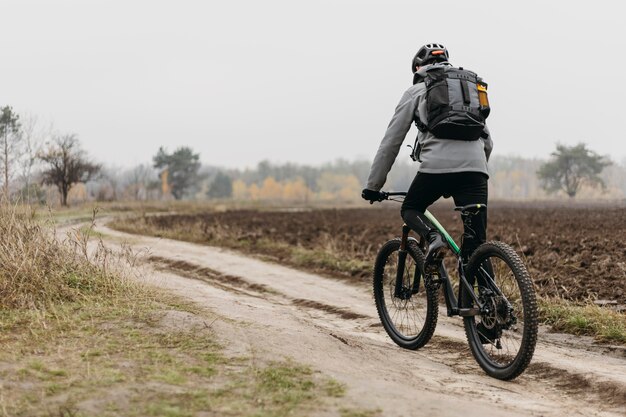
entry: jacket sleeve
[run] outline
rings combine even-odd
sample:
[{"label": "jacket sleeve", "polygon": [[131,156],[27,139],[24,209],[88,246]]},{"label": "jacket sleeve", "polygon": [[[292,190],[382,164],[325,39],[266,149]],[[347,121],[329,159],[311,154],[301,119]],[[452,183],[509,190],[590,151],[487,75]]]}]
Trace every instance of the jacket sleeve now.
[{"label": "jacket sleeve", "polygon": [[378,191],[382,188],[386,181],[387,175],[395,161],[405,137],[413,122],[417,103],[415,98],[410,91],[405,92],[395,110],[395,113],[389,124],[372,164],[366,186],[367,189]]},{"label": "jacket sleeve", "polygon": [[487,126],[485,125],[484,131],[487,135],[487,137],[485,138],[480,137],[484,144],[484,148],[486,159],[488,162],[493,148],[493,143],[491,135],[489,130]]}]

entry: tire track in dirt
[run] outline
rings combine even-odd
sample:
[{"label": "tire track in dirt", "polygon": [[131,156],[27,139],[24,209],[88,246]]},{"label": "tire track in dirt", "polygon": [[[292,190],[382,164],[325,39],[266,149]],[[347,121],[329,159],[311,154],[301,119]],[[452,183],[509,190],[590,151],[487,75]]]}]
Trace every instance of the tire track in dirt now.
[{"label": "tire track in dirt", "polygon": [[254,295],[254,293],[260,293],[255,296],[262,296],[266,294],[276,294],[276,291],[269,289],[266,285],[251,283],[237,276],[221,273],[210,268],[198,266],[182,260],[175,260],[159,256],[152,255],[147,258],[147,261],[154,263],[157,269],[171,271],[187,277],[200,280],[220,287],[224,289],[239,292],[243,292],[249,295]]},{"label": "tire track in dirt", "polygon": [[[233,291],[239,291],[242,289],[260,293],[258,296],[263,296],[269,294],[281,297],[295,305],[315,309],[333,314],[343,319],[351,320],[370,317],[353,312],[346,308],[333,306],[312,300],[299,298],[292,298],[275,290],[269,288],[265,285],[252,283],[236,276],[221,273],[211,269],[180,260],[174,260],[159,256],[149,256],[148,261],[156,263],[159,268],[164,269],[192,278],[201,280],[218,285],[222,288]],[[249,291],[245,292],[250,295]]]},{"label": "tire track in dirt", "polygon": [[[428,403],[439,413],[431,415],[492,415],[491,408],[495,403],[502,415],[539,415],[552,416],[569,415],[620,416],[626,413],[624,361],[594,352],[542,342],[538,347],[536,358],[524,375],[512,382],[498,381],[485,376],[471,356],[458,322],[442,316],[435,335],[427,346],[416,352],[399,349],[386,336],[378,321],[369,290],[326,278],[251,259],[229,251],[165,239],[138,237],[104,229],[103,233],[119,237],[131,237],[137,245],[150,246],[152,254],[148,261],[177,283],[165,282],[161,284],[195,299],[206,293],[209,300],[229,317],[250,321],[250,327],[246,327],[245,338],[252,344],[249,349],[290,355],[330,374],[338,374],[354,397],[361,395],[368,401],[384,410],[386,415],[415,415],[412,409],[396,405],[404,401],[411,405],[417,389],[431,400],[454,405],[448,408]],[[299,349],[288,349],[294,342],[288,336],[296,338]],[[197,285],[185,280],[180,276],[193,279]],[[369,393],[374,384],[378,394]],[[477,413],[467,411],[470,406]]]},{"label": "tire track in dirt", "polygon": [[546,381],[547,380],[552,381],[552,387],[556,390],[566,393],[571,396],[584,397],[588,398],[618,407],[626,410],[626,387],[609,382],[593,380],[583,375],[556,368],[545,362],[535,362],[530,365],[526,372],[536,380]]},{"label": "tire track in dirt", "polygon": [[[524,377],[540,383],[548,383],[550,387],[569,396],[583,397],[588,398],[596,402],[600,401],[620,408],[626,407],[626,386],[604,381],[598,381],[580,374],[557,368],[546,362],[534,361],[529,366],[524,373]],[[434,337],[427,346],[439,349],[446,349],[450,354],[447,359],[451,361],[453,368],[460,373],[468,373],[468,368],[466,359],[471,357],[471,353],[467,343],[440,337]],[[476,365],[469,368],[469,372],[480,372],[480,368]]]}]

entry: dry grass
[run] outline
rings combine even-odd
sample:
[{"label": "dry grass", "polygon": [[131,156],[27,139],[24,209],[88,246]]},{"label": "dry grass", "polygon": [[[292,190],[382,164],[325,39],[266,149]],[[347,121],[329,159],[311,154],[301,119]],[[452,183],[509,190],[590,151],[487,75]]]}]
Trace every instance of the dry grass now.
[{"label": "dry grass", "polygon": [[[260,235],[254,230],[216,222],[207,225],[201,218],[196,221],[179,222],[168,220],[179,216],[159,216],[141,215],[141,216],[117,218],[108,225],[117,230],[130,233],[139,234],[231,248],[245,253],[260,255],[266,259],[342,278],[370,279],[373,245],[362,245],[360,239],[346,239],[344,235],[334,235],[330,233],[321,233],[315,237],[309,246],[289,243],[280,237],[271,237]],[[154,221],[158,217],[169,219],[163,224]],[[185,213],[185,217],[193,218],[193,214]]]},{"label": "dry grass", "polygon": [[105,248],[92,227],[78,227],[60,239],[54,229],[54,216],[37,216],[30,210],[17,206],[1,206],[0,211],[0,231],[3,235],[0,250],[0,416],[7,416],[185,416],[204,415],[209,410],[216,415],[269,416],[305,415],[326,406],[324,400],[343,396],[345,389],[341,384],[298,364],[288,361],[264,363],[244,357],[226,357],[211,325],[217,317],[207,310],[153,288],[139,285],[131,276],[134,270],[127,265],[136,261],[135,255],[125,248],[117,253]]},{"label": "dry grass", "polygon": [[613,343],[617,343],[626,345],[626,315],[591,303],[583,304],[577,304],[566,301],[562,299],[552,298],[550,299],[540,299],[539,308],[540,317],[543,322],[550,325],[554,330],[573,334],[594,336],[599,341]]},{"label": "dry grass", "polygon": [[0,209],[0,233],[3,237],[0,243],[0,306],[4,309],[44,309],[53,304],[77,301],[88,296],[114,298],[121,293],[126,293],[134,287],[118,270],[114,270],[112,260],[115,256],[101,244],[93,248],[89,247],[89,230],[78,231],[68,235],[63,241],[58,238],[51,221],[42,221],[36,218],[34,212],[27,208],[3,205]]}]

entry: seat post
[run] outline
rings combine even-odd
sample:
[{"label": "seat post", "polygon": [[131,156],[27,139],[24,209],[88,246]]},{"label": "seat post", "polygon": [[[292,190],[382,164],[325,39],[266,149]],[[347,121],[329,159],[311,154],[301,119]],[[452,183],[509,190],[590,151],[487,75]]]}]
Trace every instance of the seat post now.
[{"label": "seat post", "polygon": [[[460,211],[464,227],[464,231],[461,240],[461,259],[465,264],[472,253],[478,245],[474,243],[478,238],[476,231],[473,225],[473,219],[487,209],[486,204],[471,204],[455,208],[456,211]],[[469,249],[469,253],[466,252]]]}]

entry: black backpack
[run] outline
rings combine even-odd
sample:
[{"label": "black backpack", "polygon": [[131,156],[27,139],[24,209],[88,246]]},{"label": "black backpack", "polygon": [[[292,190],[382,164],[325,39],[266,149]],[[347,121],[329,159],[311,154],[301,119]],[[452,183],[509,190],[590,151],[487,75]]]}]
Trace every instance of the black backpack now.
[{"label": "black backpack", "polygon": [[430,130],[437,138],[470,141],[476,140],[484,136],[485,120],[489,115],[490,109],[487,94],[487,84],[473,72],[458,67],[435,65],[427,70],[422,80],[426,87],[426,109],[427,117],[426,124],[417,119],[416,125],[422,132]]}]

